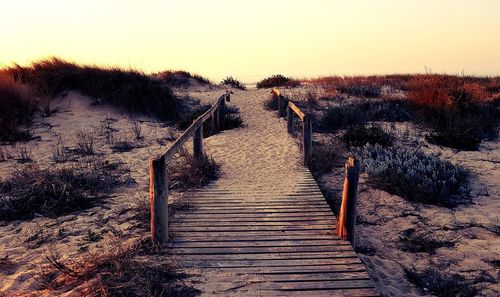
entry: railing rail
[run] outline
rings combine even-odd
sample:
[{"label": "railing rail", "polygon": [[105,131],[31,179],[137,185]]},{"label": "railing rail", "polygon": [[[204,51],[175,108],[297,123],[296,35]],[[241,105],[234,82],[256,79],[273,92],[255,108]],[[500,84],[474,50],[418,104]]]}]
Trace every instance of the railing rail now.
[{"label": "railing rail", "polygon": [[166,151],[157,157],[150,159],[150,208],[151,217],[150,224],[152,240],[159,243],[163,243],[168,241],[168,174],[166,169],[167,163],[184,145],[193,136],[193,156],[198,159],[203,158],[203,126],[204,122],[210,119],[212,120],[212,133],[218,133],[223,123],[223,117],[221,120],[221,112],[225,107],[225,102],[230,100],[231,91],[229,89],[213,104],[211,108],[202,115],[198,117]]},{"label": "railing rail", "polygon": [[288,133],[293,133],[294,128],[293,124],[295,116],[299,118],[302,124],[302,133],[303,161],[305,166],[309,166],[311,161],[312,155],[312,140],[313,136],[312,129],[312,122],[311,118],[304,113],[301,109],[292,102],[288,100],[285,100],[278,89],[273,88],[271,92],[273,96],[277,97],[278,103],[278,113],[281,117],[286,106],[287,127]]}]

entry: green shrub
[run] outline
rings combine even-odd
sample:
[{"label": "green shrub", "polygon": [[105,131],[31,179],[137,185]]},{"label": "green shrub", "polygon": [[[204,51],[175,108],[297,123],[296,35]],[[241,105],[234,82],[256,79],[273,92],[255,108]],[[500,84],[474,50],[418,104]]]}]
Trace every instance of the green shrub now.
[{"label": "green shrub", "polygon": [[220,84],[223,85],[228,85],[235,88],[242,90],[246,90],[246,87],[239,81],[231,76],[229,76],[222,80]]},{"label": "green shrub", "polygon": [[403,147],[393,147],[385,148],[377,145],[355,150],[356,153],[361,156],[363,168],[369,177],[369,180],[373,185],[390,193],[399,195],[410,201],[449,207],[453,207],[470,201],[469,172],[465,169],[459,166],[454,165],[448,161],[443,161],[436,155],[427,155],[420,151],[415,149],[410,149]]},{"label": "green shrub", "polygon": [[264,79],[258,82],[256,86],[258,88],[269,88],[282,86],[287,87],[295,87],[300,85],[300,82],[297,80],[283,76],[278,74]]},{"label": "green shrub", "polygon": [[393,143],[393,136],[387,133],[381,128],[376,126],[372,126],[368,127],[364,125],[359,126],[351,127],[343,134],[342,139],[345,144],[349,147],[361,147],[367,144],[373,145],[378,144],[384,147],[391,146]]}]

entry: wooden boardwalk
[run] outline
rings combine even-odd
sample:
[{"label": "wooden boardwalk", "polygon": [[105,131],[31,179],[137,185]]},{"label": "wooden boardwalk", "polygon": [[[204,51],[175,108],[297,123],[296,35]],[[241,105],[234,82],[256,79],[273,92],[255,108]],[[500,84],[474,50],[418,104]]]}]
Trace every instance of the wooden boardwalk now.
[{"label": "wooden boardwalk", "polygon": [[215,186],[209,187],[200,192],[189,195],[183,200],[189,203],[190,208],[175,215],[172,219],[171,229],[174,241],[171,252],[177,256],[180,264],[189,274],[194,275],[192,282],[207,296],[379,296],[364,267],[348,242],[339,239],[335,234],[335,219],[318,186],[309,171],[305,167],[300,174],[297,191],[284,195],[232,187],[226,189]]}]

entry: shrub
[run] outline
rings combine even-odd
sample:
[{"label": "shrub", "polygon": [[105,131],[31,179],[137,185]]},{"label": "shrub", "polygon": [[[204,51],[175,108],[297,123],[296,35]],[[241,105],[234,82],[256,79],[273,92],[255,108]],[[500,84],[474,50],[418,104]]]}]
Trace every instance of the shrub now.
[{"label": "shrub", "polygon": [[162,120],[178,119],[181,102],[177,100],[170,88],[160,80],[134,70],[125,70],[117,68],[106,68],[95,66],[84,66],[72,63],[56,58],[50,58],[33,63],[31,67],[22,67],[17,65],[6,70],[18,82],[31,84],[43,95],[51,98],[66,90],[76,90],[87,96],[95,99],[95,103],[103,102],[117,107],[127,112],[134,113],[141,113],[155,116]]},{"label": "shrub", "polygon": [[188,112],[183,113],[181,117],[178,122],[178,125],[180,129],[184,129],[190,126],[193,122],[195,120],[206,112],[211,108],[211,104],[205,104],[194,107]]},{"label": "shrub", "polygon": [[330,172],[332,169],[341,164],[342,154],[344,149],[340,143],[333,136],[324,142],[318,143],[314,142],[312,149],[312,156],[310,166],[311,171],[315,174],[320,174]]},{"label": "shrub", "polygon": [[418,150],[401,147],[394,147],[384,148],[378,145],[373,146],[368,146],[363,150],[357,150],[357,153],[362,156],[364,170],[368,173],[370,182],[375,186],[391,193],[399,195],[410,201],[419,202],[449,207],[453,207],[461,203],[465,203],[470,201],[469,172],[465,169],[459,166],[454,165],[448,161],[443,161],[436,155],[427,155]]},{"label": "shrub", "polygon": [[273,95],[271,95],[268,99],[264,101],[264,105],[265,109],[270,110],[278,110],[278,97]]},{"label": "shrub", "polygon": [[235,88],[242,90],[246,90],[246,87],[239,81],[231,76],[229,76],[222,80],[220,84],[223,85],[228,85]]},{"label": "shrub", "polygon": [[25,85],[24,86],[16,82],[4,72],[0,72],[0,142],[14,142],[20,140],[27,140],[31,137],[27,130],[22,130],[18,127],[29,123],[32,114],[36,106],[32,95]]},{"label": "shrub", "polygon": [[93,206],[101,195],[110,191],[121,184],[117,171],[111,171],[117,165],[104,162],[92,162],[87,164],[79,164],[69,168],[41,169],[35,166],[30,166],[14,173],[12,177],[4,181],[0,181],[0,220],[14,220],[31,218],[37,214],[50,217],[55,217],[69,213],[76,210],[85,209]]},{"label": "shrub", "polygon": [[342,139],[348,147],[361,147],[367,144],[373,145],[378,144],[384,147],[391,146],[393,142],[393,136],[387,133],[381,128],[376,126],[372,126],[368,127],[364,125],[359,126],[351,127],[343,134]]},{"label": "shrub", "polygon": [[332,131],[348,127],[355,126],[371,121],[388,121],[392,122],[399,121],[408,121],[410,118],[410,113],[407,105],[403,101],[393,100],[389,100],[385,101],[367,101],[359,103],[354,103],[346,104],[329,108],[323,117],[320,125],[325,129]]},{"label": "shrub", "polygon": [[338,90],[344,93],[348,94],[352,96],[363,97],[372,98],[376,98],[380,96],[381,94],[381,87],[374,85],[365,85],[351,84],[353,85],[349,85],[343,86],[338,88]]},{"label": "shrub", "polygon": [[300,82],[297,80],[283,76],[283,75],[278,74],[264,79],[258,82],[256,86],[258,88],[269,88],[282,86],[289,87],[295,87],[300,85]]},{"label": "shrub", "polygon": [[230,106],[226,105],[222,112],[223,119],[222,123],[221,130],[228,130],[236,128],[243,127],[244,125],[244,121],[240,114],[239,110],[238,108],[234,106]]},{"label": "shrub", "polygon": [[192,74],[186,71],[180,71],[166,70],[155,75],[170,86],[175,87],[181,87],[186,88],[192,86],[196,83],[202,85],[210,85],[211,81],[201,76],[196,74]]},{"label": "shrub", "polygon": [[463,277],[457,274],[447,275],[434,268],[428,268],[422,272],[418,272],[410,269],[405,269],[405,273],[407,278],[410,282],[423,289],[427,292],[439,297],[462,297],[475,296],[478,291],[470,281],[466,281]]},{"label": "shrub", "polygon": [[213,158],[205,154],[199,159],[195,158],[194,155],[186,150],[181,150],[180,157],[171,161],[168,165],[169,177],[170,182],[168,186],[172,189],[178,189],[183,190],[194,187],[200,187],[207,184],[210,181],[218,178],[219,168],[220,167]]},{"label": "shrub", "polygon": [[432,232],[416,232],[415,229],[409,229],[404,231],[402,235],[400,240],[402,244],[402,250],[408,252],[412,253],[423,252],[431,254],[435,254],[436,250],[443,247],[451,248],[455,246],[456,241],[445,240],[441,238],[437,238]]}]

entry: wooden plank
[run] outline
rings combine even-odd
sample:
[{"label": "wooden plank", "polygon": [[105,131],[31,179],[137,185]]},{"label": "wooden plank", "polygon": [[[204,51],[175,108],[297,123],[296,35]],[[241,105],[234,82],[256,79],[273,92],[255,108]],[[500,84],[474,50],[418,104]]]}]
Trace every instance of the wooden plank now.
[{"label": "wooden plank", "polygon": [[[340,245],[339,240],[327,239],[322,239],[320,240],[294,240],[272,241],[257,240],[237,241],[215,241],[197,242],[193,241],[189,242],[174,242],[172,247],[178,248],[187,247],[191,248],[198,247],[234,247],[263,246],[267,247],[288,246],[288,247],[299,246],[331,245]],[[344,245],[348,242],[343,241]]]},{"label": "wooden plank", "polygon": [[327,272],[321,271],[317,272],[318,274],[331,273],[330,274],[348,272],[365,272],[364,266],[362,265],[360,261],[357,261],[355,256],[343,256],[350,252],[336,252],[334,256],[322,258],[300,258],[288,259],[284,258],[276,259],[255,259],[251,260],[237,259],[213,260],[208,261],[203,259],[189,260],[183,258],[183,267],[210,268],[246,268],[251,267],[287,269],[294,268],[298,269],[306,267],[321,266],[328,266],[331,271]]},{"label": "wooden plank", "polygon": [[224,248],[226,247],[206,248],[178,248],[171,250],[172,254],[182,255],[191,254],[201,255],[218,254],[226,255],[227,254],[269,254],[292,253],[315,252],[330,252],[334,250],[339,251],[348,251],[352,249],[350,246],[338,246],[332,247],[330,244],[325,246],[307,246],[285,247],[239,247],[231,248],[233,247]]},{"label": "wooden plank", "polygon": [[361,262],[356,262],[356,258],[341,258],[339,259],[335,259],[338,264],[324,265],[295,265],[273,266],[245,266],[237,267],[239,266],[223,267],[207,267],[207,268],[198,266],[188,267],[190,271],[195,271],[204,272],[216,269],[221,272],[243,273],[267,275],[299,274],[331,273],[351,272],[358,271],[360,272],[365,271],[364,266]]},{"label": "wooden plank", "polygon": [[[273,221],[242,222],[238,220],[233,221],[205,221],[201,223],[200,222],[192,221],[187,222],[185,221],[173,221],[171,224],[172,227],[218,227],[227,226],[236,227],[259,226],[275,226],[279,227],[294,226],[299,225],[298,221],[279,222]],[[332,218],[328,220],[316,221],[306,221],[308,226],[314,225],[317,226],[334,226],[335,222]]]},{"label": "wooden plank", "polygon": [[[273,260],[314,259],[331,259],[336,257],[339,252],[348,252],[345,250],[339,250],[341,251],[318,252],[287,253],[255,254],[216,254],[204,255],[201,258],[200,255],[193,255],[189,254],[185,255],[179,255],[178,257],[184,261],[227,261],[234,260],[243,261],[264,260],[275,261]],[[335,263],[335,265],[349,265],[357,263],[361,265],[361,261],[357,258],[349,258],[344,261]]]},{"label": "wooden plank", "polygon": [[237,234],[240,236],[227,236],[218,238],[216,237],[204,238],[198,237],[185,237],[181,236],[173,237],[172,239],[174,243],[179,242],[214,242],[221,241],[225,242],[252,241],[275,241],[298,240],[337,240],[342,241],[341,245],[348,243],[341,240],[336,236],[332,234],[323,235],[315,234],[308,234],[302,235],[298,234],[290,235],[274,235],[262,236],[262,235],[258,237],[254,236],[248,236],[245,234]]}]

